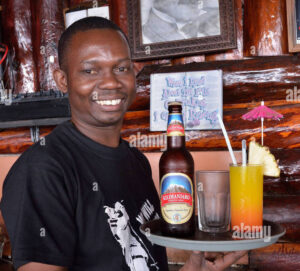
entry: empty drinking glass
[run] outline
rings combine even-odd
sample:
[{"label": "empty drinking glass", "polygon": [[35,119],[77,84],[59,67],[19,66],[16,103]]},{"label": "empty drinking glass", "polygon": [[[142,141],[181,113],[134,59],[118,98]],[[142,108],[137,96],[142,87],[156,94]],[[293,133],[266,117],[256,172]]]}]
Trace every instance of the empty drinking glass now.
[{"label": "empty drinking glass", "polygon": [[199,230],[206,232],[227,232],[230,228],[230,194],[229,175],[229,171],[224,171],[219,170],[215,171],[196,171],[196,178],[198,201],[198,218]]}]

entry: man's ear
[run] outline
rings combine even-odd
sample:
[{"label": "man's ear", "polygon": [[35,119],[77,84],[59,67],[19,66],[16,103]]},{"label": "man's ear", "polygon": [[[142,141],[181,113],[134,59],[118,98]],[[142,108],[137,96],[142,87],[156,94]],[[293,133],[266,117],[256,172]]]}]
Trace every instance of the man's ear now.
[{"label": "man's ear", "polygon": [[68,89],[67,82],[67,77],[66,73],[62,70],[60,69],[56,69],[55,71],[54,69],[53,76],[57,86],[63,93],[67,93]]}]

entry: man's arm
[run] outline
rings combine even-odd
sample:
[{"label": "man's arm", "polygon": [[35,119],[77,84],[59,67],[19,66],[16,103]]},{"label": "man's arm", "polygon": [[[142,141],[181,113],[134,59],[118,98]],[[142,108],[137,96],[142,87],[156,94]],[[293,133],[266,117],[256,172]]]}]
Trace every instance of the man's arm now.
[{"label": "man's arm", "polygon": [[[181,271],[221,271],[225,269],[237,261],[247,253],[247,251],[238,251],[229,253],[225,255],[221,255],[221,253],[206,253],[194,251],[191,255],[189,259],[186,263],[180,270]],[[207,258],[211,258],[211,257],[215,258],[213,261],[205,259]]]},{"label": "man's arm", "polygon": [[34,262],[30,262],[24,265],[19,268],[18,267],[18,271],[67,271],[69,270],[65,267],[50,265],[39,263]]},{"label": "man's arm", "polygon": [[[74,260],[74,255],[76,240],[76,230],[74,220],[74,211],[72,194],[68,188],[67,181],[64,177],[61,169],[57,162],[50,158],[46,161],[43,155],[36,155],[35,153],[34,157],[38,157],[39,161],[37,162],[31,158],[31,162],[25,157],[12,168],[4,183],[3,195],[1,201],[1,209],[11,243],[13,263],[16,270],[26,271],[30,270],[48,270],[44,268],[34,267],[38,263],[57,267],[49,270],[59,270],[57,266],[65,267],[71,266]],[[29,263],[34,263],[33,267],[28,267]]]}]

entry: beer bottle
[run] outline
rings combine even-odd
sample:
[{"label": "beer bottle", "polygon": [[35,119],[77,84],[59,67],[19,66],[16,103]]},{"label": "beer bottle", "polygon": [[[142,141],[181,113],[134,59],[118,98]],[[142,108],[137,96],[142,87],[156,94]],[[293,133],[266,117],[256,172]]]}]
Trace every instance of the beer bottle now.
[{"label": "beer bottle", "polygon": [[188,236],[193,234],[195,225],[194,212],[194,162],[192,157],[185,146],[185,134],[182,113],[182,106],[180,102],[168,102],[168,108],[169,112],[167,130],[167,149],[161,156],[159,164],[160,186],[160,199],[161,211],[163,219],[162,231],[165,235],[176,236]]}]

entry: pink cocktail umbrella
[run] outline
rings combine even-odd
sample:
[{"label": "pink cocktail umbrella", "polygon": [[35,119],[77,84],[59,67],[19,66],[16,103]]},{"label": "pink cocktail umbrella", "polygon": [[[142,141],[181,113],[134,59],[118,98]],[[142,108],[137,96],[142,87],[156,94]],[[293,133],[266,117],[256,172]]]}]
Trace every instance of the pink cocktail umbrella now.
[{"label": "pink cocktail umbrella", "polygon": [[264,101],[262,101],[260,106],[257,107],[253,109],[249,112],[243,115],[242,118],[245,120],[255,120],[261,118],[261,131],[262,135],[261,140],[261,145],[263,145],[263,123],[265,118],[267,119],[278,120],[284,117],[283,116],[283,115],[271,109],[264,105]]}]

